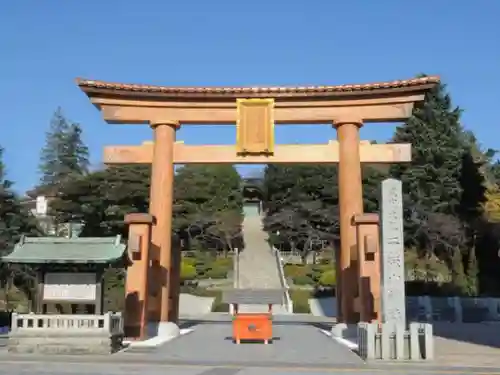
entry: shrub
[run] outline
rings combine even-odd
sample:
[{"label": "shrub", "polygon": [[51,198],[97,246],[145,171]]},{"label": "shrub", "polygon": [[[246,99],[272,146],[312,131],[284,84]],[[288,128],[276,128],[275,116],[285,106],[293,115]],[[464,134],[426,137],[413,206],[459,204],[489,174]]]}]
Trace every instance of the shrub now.
[{"label": "shrub", "polygon": [[186,264],[190,265],[194,267],[196,266],[197,260],[195,258],[191,257],[183,257],[182,262],[182,264]]},{"label": "shrub", "polygon": [[290,290],[291,297],[293,304],[293,309],[294,313],[311,313],[309,304],[310,292],[305,290],[291,289],[293,290]]},{"label": "shrub", "polygon": [[305,275],[300,275],[298,276],[297,276],[292,279],[294,284],[297,285],[310,285],[314,284],[314,283],[313,279],[309,276]]},{"label": "shrub", "polygon": [[195,279],[197,275],[196,269],[193,265],[188,262],[184,260],[182,260],[181,264],[181,268],[180,277],[182,281]]},{"label": "shrub", "polygon": [[299,276],[306,276],[307,274],[308,268],[302,265],[288,264],[284,266],[285,277],[293,278],[292,279]]},{"label": "shrub", "polygon": [[226,258],[219,258],[214,261],[213,264],[218,267],[227,269],[231,269],[233,266],[233,259],[230,257]]},{"label": "shrub", "polygon": [[205,251],[206,252],[196,252],[196,256],[194,258],[190,258],[189,262],[195,267],[198,279],[204,279],[208,278],[217,279],[226,278],[229,271],[232,270],[233,265],[233,261],[231,257],[225,258],[215,258],[215,256],[209,252]]},{"label": "shrub", "polygon": [[323,258],[319,260],[319,264],[322,265],[332,265],[332,259],[324,258]]},{"label": "shrub", "polygon": [[329,270],[324,272],[323,272],[319,280],[319,284],[322,286],[335,286],[336,284],[336,274],[334,270]]},{"label": "shrub", "polygon": [[229,304],[225,303],[221,301],[221,298],[215,300],[212,306],[212,312],[229,312],[230,308],[229,309]]},{"label": "shrub", "polygon": [[315,265],[312,267],[313,271],[321,274],[324,272],[334,269],[334,265],[332,264],[317,264],[319,265]]},{"label": "shrub", "polygon": [[222,268],[216,267],[214,267],[210,269],[207,269],[204,275],[206,277],[212,279],[223,279],[227,277],[227,275],[228,271]]}]

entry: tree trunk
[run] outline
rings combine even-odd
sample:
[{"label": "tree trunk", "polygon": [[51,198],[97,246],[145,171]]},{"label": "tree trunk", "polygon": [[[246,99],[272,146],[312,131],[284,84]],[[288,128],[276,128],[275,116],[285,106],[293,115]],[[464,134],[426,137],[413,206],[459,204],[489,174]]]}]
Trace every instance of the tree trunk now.
[{"label": "tree trunk", "polygon": [[225,242],[224,251],[224,258],[227,258],[228,256],[228,250],[233,250],[232,248],[232,244],[231,237],[227,235],[225,237],[226,244]]},{"label": "tree trunk", "polygon": [[9,295],[8,291],[9,287],[7,281],[2,287],[4,295],[5,309],[7,312],[9,309],[10,303],[9,299]]}]

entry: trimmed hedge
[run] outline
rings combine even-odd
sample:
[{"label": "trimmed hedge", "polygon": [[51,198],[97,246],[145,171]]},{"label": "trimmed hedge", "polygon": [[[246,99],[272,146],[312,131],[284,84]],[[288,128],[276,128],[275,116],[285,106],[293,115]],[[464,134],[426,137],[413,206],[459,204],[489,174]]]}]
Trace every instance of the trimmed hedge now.
[{"label": "trimmed hedge", "polygon": [[196,278],[197,274],[195,266],[184,260],[182,260],[181,265],[181,271],[180,275],[181,281],[188,281],[193,280]]},{"label": "trimmed hedge", "polygon": [[319,285],[332,287],[336,285],[336,274],[335,270],[329,270],[322,273],[320,278],[319,281]]},{"label": "trimmed hedge", "polygon": [[309,304],[309,300],[311,297],[311,292],[307,290],[295,289],[291,289],[290,294],[293,304],[293,313],[302,313],[307,314],[311,313]]},{"label": "trimmed hedge", "polygon": [[293,278],[292,278],[294,286],[295,285],[309,285],[314,284],[314,281],[310,276],[306,275],[300,275]]},{"label": "trimmed hedge", "polygon": [[298,264],[287,264],[285,267],[285,276],[289,279],[291,279],[294,285],[314,285],[335,286],[336,284],[335,270],[333,264],[302,265]]},{"label": "trimmed hedge", "polygon": [[[183,257],[182,263],[190,277],[192,273],[190,266],[195,270],[195,276],[186,280],[216,279],[223,279],[227,278],[228,274],[233,268],[233,261],[232,257],[224,258],[217,258],[209,252],[196,251],[190,253]],[[182,275],[182,268],[181,273]]]},{"label": "trimmed hedge", "polygon": [[212,267],[214,268],[207,269],[204,275],[206,278],[211,279],[223,279],[227,278],[228,272],[228,271],[222,268],[216,267]]}]

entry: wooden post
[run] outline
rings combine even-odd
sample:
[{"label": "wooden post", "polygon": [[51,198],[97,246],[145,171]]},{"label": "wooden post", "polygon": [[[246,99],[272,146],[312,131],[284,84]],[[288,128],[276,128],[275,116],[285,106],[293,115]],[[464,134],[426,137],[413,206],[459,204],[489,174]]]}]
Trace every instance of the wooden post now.
[{"label": "wooden post", "polygon": [[[170,284],[178,281],[173,279],[178,272],[172,272],[172,214],[174,174],[173,151],[175,140],[175,133],[179,126],[178,122],[168,121],[159,121],[150,123],[154,133],[154,146],[152,168],[150,198],[150,214],[155,217],[156,221],[152,228],[152,248],[154,256],[159,256],[159,265],[161,269],[161,280],[157,280],[161,284],[160,303],[160,310],[159,314],[160,322],[173,322],[177,323],[177,311],[171,311],[178,308],[178,303],[171,304],[170,299],[170,295],[172,290]],[[177,296],[171,296],[177,298]]]},{"label": "wooden post", "polygon": [[362,214],[353,217],[353,222],[357,225],[358,260],[358,281],[359,295],[357,301],[358,312],[360,313],[360,322],[371,322],[375,320],[380,321],[380,291],[381,287],[380,268],[380,250],[379,227],[379,218],[378,214]]},{"label": "wooden post", "polygon": [[41,314],[45,313],[44,308],[44,298],[43,294],[44,290],[44,271],[39,269],[36,273],[37,285],[35,301],[35,311],[37,314]]},{"label": "wooden post", "polygon": [[355,299],[358,293],[357,268],[356,264],[357,254],[357,245],[356,227],[352,220],[354,215],[363,213],[362,178],[360,155],[360,145],[359,128],[363,125],[362,120],[355,117],[343,117],[335,120],[334,125],[337,130],[337,137],[339,144],[339,175],[338,179],[339,185],[340,225],[341,246],[339,259],[340,283],[337,294],[339,319],[339,321],[347,323],[355,323],[358,319],[358,315],[354,310]]},{"label": "wooden post", "polygon": [[129,226],[129,242],[128,249],[132,264],[127,268],[126,288],[125,333],[127,337],[144,339],[147,337],[149,289],[148,286],[150,263],[150,249],[151,229],[154,219],[151,215],[135,213],[126,215],[125,221]]},{"label": "wooden post", "polygon": [[95,308],[94,309],[94,314],[102,315],[104,310],[104,269],[100,267],[99,266],[96,270],[95,274],[96,280],[96,299],[94,303]]},{"label": "wooden post", "polygon": [[171,252],[171,261],[169,277],[169,309],[170,313],[169,317],[169,321],[176,322],[177,324],[179,317],[180,282],[181,262],[182,260],[180,238],[172,235]]}]

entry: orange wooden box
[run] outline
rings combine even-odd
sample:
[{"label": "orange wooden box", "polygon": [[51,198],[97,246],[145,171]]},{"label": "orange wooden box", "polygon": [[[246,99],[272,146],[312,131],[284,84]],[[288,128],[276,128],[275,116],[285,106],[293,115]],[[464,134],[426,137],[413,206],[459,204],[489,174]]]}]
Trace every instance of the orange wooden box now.
[{"label": "orange wooden box", "polygon": [[241,340],[262,340],[266,344],[272,340],[272,314],[266,313],[236,313],[233,318],[233,338],[238,345]]}]

